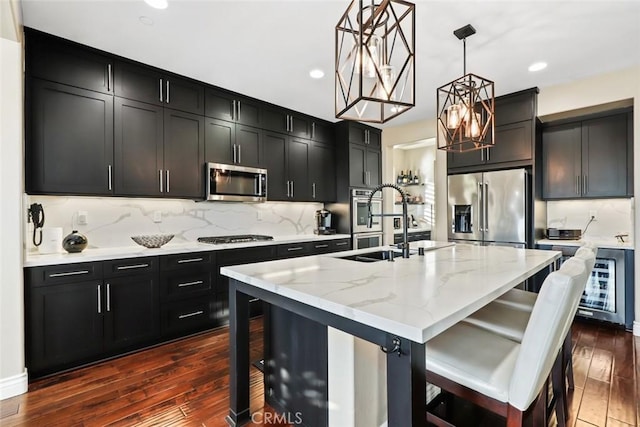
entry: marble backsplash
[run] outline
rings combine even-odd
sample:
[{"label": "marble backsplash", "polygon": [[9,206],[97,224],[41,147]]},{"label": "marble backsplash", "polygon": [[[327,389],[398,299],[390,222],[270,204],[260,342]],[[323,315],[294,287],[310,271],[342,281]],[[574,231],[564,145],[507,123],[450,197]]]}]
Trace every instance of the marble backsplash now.
[{"label": "marble backsplash", "polygon": [[[267,202],[263,203],[198,202],[189,200],[166,200],[160,199],[40,196],[32,196],[24,195],[24,210],[26,215],[27,207],[32,203],[42,203],[45,213],[45,227],[63,227],[63,236],[76,229],[88,238],[89,248],[101,248],[118,247],[135,245],[129,236],[145,234],[175,234],[172,243],[194,242],[198,237],[237,234],[264,234],[276,236],[312,234],[314,227],[314,213],[324,205],[318,203]],[[32,224],[26,224],[25,231],[26,251],[35,251],[32,241]],[[87,212],[87,225],[78,225],[77,216],[80,211]],[[153,222],[159,215],[162,222]]]},{"label": "marble backsplash", "polygon": [[547,201],[547,226],[554,228],[584,229],[589,221],[591,213],[595,213],[596,219],[589,226],[583,238],[615,242],[615,234],[629,234],[629,241],[633,241],[633,199],[593,199],[586,200]]}]

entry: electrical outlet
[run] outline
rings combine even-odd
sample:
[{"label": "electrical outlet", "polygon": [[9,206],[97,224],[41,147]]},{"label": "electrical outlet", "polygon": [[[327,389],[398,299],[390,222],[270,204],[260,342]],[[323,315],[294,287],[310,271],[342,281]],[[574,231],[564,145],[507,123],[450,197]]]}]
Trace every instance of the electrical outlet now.
[{"label": "electrical outlet", "polygon": [[161,223],[162,221],[162,212],[158,210],[157,210],[153,212],[153,222],[156,223]]},{"label": "electrical outlet", "polygon": [[592,217],[594,221],[597,220],[597,211],[595,210],[590,210],[589,213],[589,219],[592,219]]},{"label": "electrical outlet", "polygon": [[86,211],[78,211],[77,214],[77,224],[80,225],[86,225],[88,222],[88,212]]}]

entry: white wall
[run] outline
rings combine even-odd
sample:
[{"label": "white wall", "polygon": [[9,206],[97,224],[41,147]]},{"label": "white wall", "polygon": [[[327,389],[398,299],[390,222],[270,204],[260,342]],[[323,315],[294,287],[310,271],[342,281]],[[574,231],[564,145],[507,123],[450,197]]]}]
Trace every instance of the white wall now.
[{"label": "white wall", "polygon": [[[21,194],[23,179],[23,103],[22,44],[18,41],[19,17],[16,13],[17,7],[15,3],[0,1],[0,21],[3,26],[0,40],[0,198],[2,205],[0,212],[0,222],[2,229],[0,239],[0,399],[26,392],[27,386],[24,352],[24,328],[22,266],[23,243],[21,234],[23,213]],[[7,28],[10,23],[13,28]]]}]

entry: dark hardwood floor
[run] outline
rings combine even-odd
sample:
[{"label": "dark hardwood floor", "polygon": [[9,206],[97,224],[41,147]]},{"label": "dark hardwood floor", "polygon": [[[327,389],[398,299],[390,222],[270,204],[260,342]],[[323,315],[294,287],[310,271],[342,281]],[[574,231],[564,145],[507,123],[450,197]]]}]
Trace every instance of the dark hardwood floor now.
[{"label": "dark hardwood floor", "polygon": [[[20,426],[226,426],[224,419],[228,409],[228,328],[221,328],[216,330],[84,368],[36,381],[30,384],[29,393],[0,401],[0,423],[3,427]],[[569,426],[582,427],[599,426],[619,427],[640,426],[640,385],[637,380],[640,373],[640,339],[629,333],[592,324],[575,323],[572,333],[574,348],[575,391],[569,395],[570,417]],[[269,407],[263,408],[262,374],[252,366],[251,409],[256,413],[253,425],[283,426]],[[259,318],[251,323],[251,344],[252,360],[258,360],[262,351],[262,326]]]}]

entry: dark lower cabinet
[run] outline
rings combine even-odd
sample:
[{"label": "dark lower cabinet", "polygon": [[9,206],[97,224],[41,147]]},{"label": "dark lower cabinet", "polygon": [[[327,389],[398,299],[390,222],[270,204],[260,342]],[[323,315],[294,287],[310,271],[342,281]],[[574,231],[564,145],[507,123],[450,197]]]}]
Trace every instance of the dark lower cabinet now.
[{"label": "dark lower cabinet", "polygon": [[[431,232],[429,231],[426,231],[422,232],[409,232],[408,235],[408,241],[411,242],[423,240],[430,240],[431,238]],[[403,239],[403,235],[401,234],[395,234],[394,232],[394,244],[402,243]]]},{"label": "dark lower cabinet", "polygon": [[27,329],[27,365],[31,378],[80,364],[100,354],[103,350],[103,306],[100,301],[102,293],[102,280],[93,280],[74,283],[27,288]]},{"label": "dark lower cabinet", "polygon": [[26,191],[31,194],[112,195],[113,149],[113,97],[109,95],[37,79],[29,79],[27,90],[31,95],[26,120]]},{"label": "dark lower cabinet", "polygon": [[[199,331],[208,329],[214,327],[219,321],[219,312],[216,299],[212,296],[205,295],[201,297],[167,303],[162,305],[161,312],[161,321],[162,335],[168,338],[182,336]],[[226,316],[228,319],[228,311]]]}]

